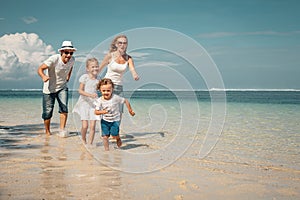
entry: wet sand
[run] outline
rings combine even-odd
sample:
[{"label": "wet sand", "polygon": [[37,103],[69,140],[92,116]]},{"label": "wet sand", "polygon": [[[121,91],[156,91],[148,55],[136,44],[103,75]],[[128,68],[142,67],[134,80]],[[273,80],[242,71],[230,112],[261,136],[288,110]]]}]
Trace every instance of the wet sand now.
[{"label": "wet sand", "polygon": [[[218,159],[218,148],[203,160],[197,157],[199,148],[195,144],[180,158],[171,164],[161,169],[146,173],[128,173],[116,170],[95,159],[94,152],[104,151],[97,134],[96,145],[90,149],[85,147],[82,143],[79,136],[75,136],[75,132],[71,130],[74,136],[66,138],[61,138],[54,134],[48,137],[43,134],[43,124],[5,125],[1,124],[2,134],[1,138],[0,159],[1,166],[0,199],[131,199],[259,199],[300,199],[300,171],[283,166],[259,165],[249,162],[235,162]],[[113,149],[105,155],[109,157],[120,158],[119,153],[127,149]],[[2,133],[7,130],[7,134]],[[126,148],[126,139],[124,144]]]},{"label": "wet sand", "polygon": [[77,136],[65,138],[61,138],[56,135],[48,137],[44,135],[31,133],[35,135],[33,138],[19,138],[13,141],[8,141],[9,144],[1,148],[1,180],[0,199],[100,199],[121,199],[119,188],[121,186],[119,173],[108,168],[94,160],[82,144]]}]

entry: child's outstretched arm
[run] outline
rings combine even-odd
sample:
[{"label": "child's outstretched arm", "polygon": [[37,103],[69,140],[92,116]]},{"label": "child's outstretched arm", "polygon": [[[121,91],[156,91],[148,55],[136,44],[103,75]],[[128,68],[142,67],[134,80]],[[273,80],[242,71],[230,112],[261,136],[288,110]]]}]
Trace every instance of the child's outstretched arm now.
[{"label": "child's outstretched arm", "polygon": [[98,95],[95,93],[91,93],[85,92],[84,88],[85,86],[85,84],[81,83],[80,83],[78,91],[80,95],[87,96],[85,97],[97,98]]},{"label": "child's outstretched arm", "polygon": [[131,116],[134,116],[135,114],[135,112],[133,111],[129,102],[126,98],[125,100],[125,103],[128,110]]},{"label": "child's outstretched arm", "polygon": [[107,114],[109,112],[106,110],[99,110],[95,109],[94,114],[97,115]]}]

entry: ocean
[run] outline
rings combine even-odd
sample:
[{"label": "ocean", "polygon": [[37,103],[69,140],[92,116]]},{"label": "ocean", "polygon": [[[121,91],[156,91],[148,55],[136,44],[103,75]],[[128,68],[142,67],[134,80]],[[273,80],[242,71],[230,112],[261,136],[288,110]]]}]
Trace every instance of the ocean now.
[{"label": "ocean", "polygon": [[[255,90],[230,90],[225,92],[219,91],[187,91],[139,90],[137,91],[126,91],[124,96],[129,99],[136,114],[134,117],[129,116],[125,108],[121,129],[125,146],[123,150],[130,153],[143,153],[143,157],[147,160],[147,154],[158,153],[160,157],[167,157],[166,162],[154,167],[136,165],[122,166],[124,171],[132,172],[132,170],[143,171],[149,171],[161,168],[171,163],[183,155],[196,159],[202,157],[217,161],[216,164],[222,162],[262,167],[263,169],[276,168],[300,171],[300,90],[286,90],[282,91],[276,90],[267,91]],[[42,94],[40,90],[0,90],[0,149],[14,144],[8,142],[16,137],[37,137],[29,132],[43,133],[43,123],[41,117],[41,109]],[[70,111],[67,127],[72,131],[79,132],[81,123],[79,119],[75,114],[71,113],[72,109],[78,98],[78,91],[71,91],[69,103]],[[226,98],[212,103],[212,93],[217,94],[226,94]],[[58,114],[54,112],[53,125],[57,130],[59,121]],[[96,137],[100,138],[98,132]],[[158,151],[165,149],[162,153]]]},{"label": "ocean", "polygon": [[[245,103],[254,103],[277,104],[300,104],[300,90],[227,90],[226,93],[226,102]],[[217,90],[215,91],[198,90],[200,91],[190,91],[180,90],[176,91],[160,90],[138,90],[136,91],[125,91],[123,95],[127,98],[142,99],[173,99],[184,98],[186,99],[191,97],[196,96],[199,101],[211,101],[210,92],[212,93],[221,92]],[[22,99],[33,98],[31,99],[41,98],[42,91],[38,89],[25,90],[19,89],[15,89],[13,90],[0,90],[0,100],[2,101],[6,99]],[[77,99],[79,95],[76,89],[75,91],[70,91],[70,98]]]}]

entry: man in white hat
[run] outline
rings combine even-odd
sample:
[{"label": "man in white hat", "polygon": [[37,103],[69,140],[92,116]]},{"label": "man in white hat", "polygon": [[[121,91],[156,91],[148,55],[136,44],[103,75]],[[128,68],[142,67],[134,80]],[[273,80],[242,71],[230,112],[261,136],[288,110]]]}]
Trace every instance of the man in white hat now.
[{"label": "man in white hat", "polygon": [[59,104],[60,122],[60,131],[64,132],[67,120],[68,114],[68,90],[67,83],[70,78],[75,59],[72,55],[77,49],[73,47],[72,42],[70,41],[63,41],[61,48],[57,50],[61,53],[60,54],[56,54],[49,57],[38,69],[38,74],[42,79],[44,83],[43,92],[43,112],[42,117],[44,120],[45,131],[46,135],[51,135],[50,126],[51,118],[52,118],[55,101],[55,98]]}]

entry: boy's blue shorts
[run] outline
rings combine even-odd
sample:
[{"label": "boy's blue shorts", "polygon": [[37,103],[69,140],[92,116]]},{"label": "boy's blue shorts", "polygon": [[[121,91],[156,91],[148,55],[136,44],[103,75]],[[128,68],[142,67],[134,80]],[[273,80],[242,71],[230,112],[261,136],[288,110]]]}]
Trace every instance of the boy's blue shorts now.
[{"label": "boy's blue shorts", "polygon": [[103,136],[107,136],[109,137],[110,135],[115,136],[119,136],[119,131],[120,121],[109,122],[102,119],[101,118],[101,122],[102,138]]}]

